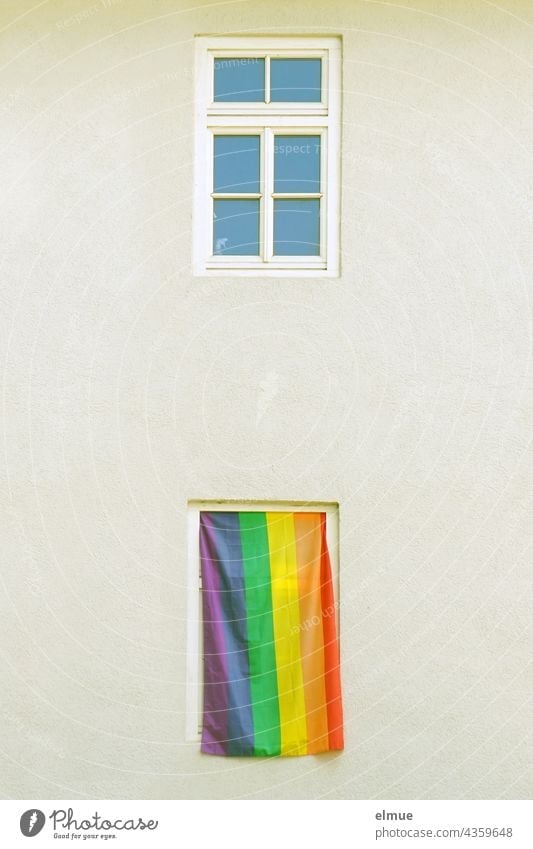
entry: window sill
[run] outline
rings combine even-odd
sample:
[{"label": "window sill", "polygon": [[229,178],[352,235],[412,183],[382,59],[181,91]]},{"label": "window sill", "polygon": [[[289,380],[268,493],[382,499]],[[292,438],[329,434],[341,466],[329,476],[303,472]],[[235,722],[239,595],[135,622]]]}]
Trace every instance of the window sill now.
[{"label": "window sill", "polygon": [[333,270],[325,267],[321,268],[316,266],[308,267],[296,267],[292,266],[280,267],[272,267],[256,266],[242,267],[214,266],[198,270],[194,272],[194,277],[223,277],[227,276],[234,277],[274,277],[337,278],[340,276],[337,269]]},{"label": "window sill", "polygon": [[293,262],[271,262],[267,263],[257,262],[240,262],[231,264],[227,262],[209,262],[194,269],[194,276],[199,277],[237,276],[254,277],[312,277],[335,278],[339,277],[339,269],[336,265],[328,264],[324,261],[301,263],[297,264]]}]

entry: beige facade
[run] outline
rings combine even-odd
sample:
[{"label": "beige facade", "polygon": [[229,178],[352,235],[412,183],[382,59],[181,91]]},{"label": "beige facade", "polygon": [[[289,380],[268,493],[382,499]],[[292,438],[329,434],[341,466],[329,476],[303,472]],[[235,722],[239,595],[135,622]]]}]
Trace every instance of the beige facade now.
[{"label": "beige facade", "polygon": [[[2,602],[2,794],[12,798],[92,798],[522,798],[530,795],[526,774],[528,624],[527,573],[531,507],[531,392],[531,270],[527,188],[531,178],[531,61],[533,5],[525,0],[292,1],[64,0],[5,0],[0,11],[3,55],[0,79],[3,265],[0,321],[4,375]],[[342,755],[261,761],[201,757],[197,743],[186,741],[187,501],[218,498],[340,503],[341,640],[347,747]],[[341,275],[334,279],[194,277],[191,270],[194,139],[194,36],[228,34],[342,36]]]}]

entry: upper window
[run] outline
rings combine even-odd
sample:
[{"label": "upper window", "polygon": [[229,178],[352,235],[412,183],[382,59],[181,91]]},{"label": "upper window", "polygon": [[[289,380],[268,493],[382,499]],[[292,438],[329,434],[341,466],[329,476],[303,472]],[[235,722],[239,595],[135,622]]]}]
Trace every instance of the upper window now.
[{"label": "upper window", "polygon": [[339,110],[340,42],[337,38],[294,38],[202,37],[197,39],[197,87],[194,257],[196,274],[255,274],[337,276],[339,267]]}]

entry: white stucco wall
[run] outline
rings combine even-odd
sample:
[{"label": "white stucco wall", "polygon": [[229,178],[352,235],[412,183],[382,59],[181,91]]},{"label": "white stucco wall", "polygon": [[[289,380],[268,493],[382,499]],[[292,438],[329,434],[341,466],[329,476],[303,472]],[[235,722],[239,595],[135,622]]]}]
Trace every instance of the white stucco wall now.
[{"label": "white stucco wall", "polygon": [[[527,188],[531,175],[531,60],[533,5],[525,0],[271,1],[126,0],[4,0],[0,9],[0,111],[2,239],[1,326],[4,398],[2,572],[1,596],[2,696],[1,789],[4,796],[34,798],[332,797],[339,798],[526,798],[526,748],[530,606],[526,595],[531,494],[530,455],[531,270]],[[185,742],[186,526],[187,498],[332,500],[340,503],[341,630],[347,749],[342,755],[261,762],[200,756],[197,744]],[[330,280],[191,277],[193,35],[224,32],[337,34],[343,36],[342,277]],[[256,419],[264,380],[275,388],[267,414]]]}]

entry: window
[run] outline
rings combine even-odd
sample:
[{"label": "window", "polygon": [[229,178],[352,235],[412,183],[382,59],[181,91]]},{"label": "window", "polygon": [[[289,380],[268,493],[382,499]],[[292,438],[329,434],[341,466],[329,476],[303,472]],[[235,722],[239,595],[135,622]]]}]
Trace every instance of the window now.
[{"label": "window", "polygon": [[340,40],[335,38],[198,37],[197,41],[197,85],[194,242],[194,270],[197,275],[217,275],[338,276],[339,261]]},{"label": "window", "polygon": [[343,748],[342,713],[338,643],[338,505],[332,504],[197,502],[189,504],[189,547],[187,739],[196,741],[202,731],[202,751],[209,754],[261,756],[311,754]]}]

